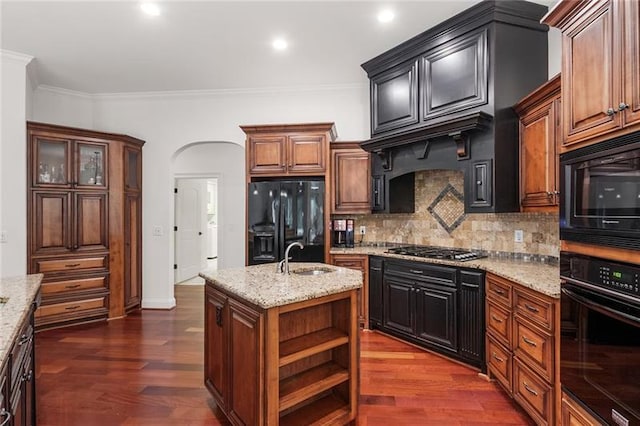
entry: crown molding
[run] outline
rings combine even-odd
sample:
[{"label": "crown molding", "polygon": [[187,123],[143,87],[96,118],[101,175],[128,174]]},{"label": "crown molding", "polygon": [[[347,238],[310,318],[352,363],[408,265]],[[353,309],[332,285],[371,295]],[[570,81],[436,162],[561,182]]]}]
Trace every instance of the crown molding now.
[{"label": "crown molding", "polygon": [[3,59],[9,59],[18,62],[23,63],[25,66],[31,62],[35,57],[29,55],[18,52],[2,49],[0,49],[0,57]]},{"label": "crown molding", "polygon": [[37,90],[41,90],[47,92],[64,95],[78,97],[86,99],[93,99],[94,95],[84,92],[52,86],[42,84],[37,86]]}]

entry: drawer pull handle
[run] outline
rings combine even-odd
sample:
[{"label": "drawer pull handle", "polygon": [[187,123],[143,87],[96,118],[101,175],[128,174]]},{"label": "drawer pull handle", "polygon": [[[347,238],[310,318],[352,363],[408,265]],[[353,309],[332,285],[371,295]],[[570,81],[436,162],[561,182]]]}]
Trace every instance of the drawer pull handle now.
[{"label": "drawer pull handle", "polygon": [[535,306],[530,305],[526,303],[523,305],[527,308],[526,309],[532,312],[537,313],[539,312],[539,308],[538,310]]},{"label": "drawer pull handle", "polygon": [[216,325],[220,327],[222,327],[223,324],[222,307],[218,306],[217,305],[215,309],[216,317]]},{"label": "drawer pull handle", "polygon": [[73,305],[75,306],[66,307],[65,310],[73,310],[77,309],[81,307],[80,305]]},{"label": "drawer pull handle", "polygon": [[495,352],[493,352],[492,357],[499,362],[504,362],[504,359],[500,357],[499,358]]},{"label": "drawer pull handle", "polygon": [[423,271],[419,270],[410,269],[408,270],[412,273],[419,274],[423,274]]},{"label": "drawer pull handle", "polygon": [[530,346],[537,347],[537,344],[533,341],[524,336],[523,335],[522,340]]},{"label": "drawer pull handle", "polygon": [[495,322],[499,323],[503,323],[503,320],[499,318],[494,315],[491,315],[491,317]]},{"label": "drawer pull handle", "polygon": [[1,424],[0,422],[0,426],[4,426],[8,425],[11,419],[11,413],[3,408],[4,409],[0,410],[0,416],[4,417],[4,420]]},{"label": "drawer pull handle", "polygon": [[492,288],[492,290],[496,293],[500,295],[504,295],[505,293],[505,291],[501,289],[496,288]]},{"label": "drawer pull handle", "polygon": [[33,370],[29,370],[29,372],[22,375],[21,380],[21,381],[25,382],[29,382],[32,380],[33,376]]},{"label": "drawer pull handle", "polygon": [[32,335],[30,336],[26,335],[28,334],[23,334],[18,342],[18,346],[21,346],[27,343],[32,340]]},{"label": "drawer pull handle", "polygon": [[80,287],[80,284],[75,284],[77,285],[68,285],[64,287],[67,289],[74,289]]},{"label": "drawer pull handle", "polygon": [[66,264],[65,267],[70,268],[72,268],[80,266],[80,263],[75,263],[73,264]]},{"label": "drawer pull handle", "polygon": [[538,396],[538,392],[531,388],[530,388],[526,382],[523,382],[523,384],[526,390],[535,396]]},{"label": "drawer pull handle", "polygon": [[355,263],[353,262],[345,262],[347,263],[342,263],[342,266],[345,267],[351,267],[355,266]]}]

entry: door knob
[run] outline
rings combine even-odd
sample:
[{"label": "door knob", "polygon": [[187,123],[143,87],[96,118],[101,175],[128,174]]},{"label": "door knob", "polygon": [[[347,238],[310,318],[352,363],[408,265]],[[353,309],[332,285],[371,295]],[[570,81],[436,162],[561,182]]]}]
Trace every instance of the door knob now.
[{"label": "door knob", "polygon": [[198,235],[202,235],[202,232],[198,232]]}]

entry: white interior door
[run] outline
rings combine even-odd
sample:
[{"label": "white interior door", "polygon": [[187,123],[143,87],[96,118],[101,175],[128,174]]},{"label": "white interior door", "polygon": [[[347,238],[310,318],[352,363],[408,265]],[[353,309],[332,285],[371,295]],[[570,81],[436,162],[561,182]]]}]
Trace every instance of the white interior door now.
[{"label": "white interior door", "polygon": [[206,213],[205,209],[206,191],[206,180],[194,179],[177,179],[176,216],[175,248],[177,269],[176,274],[176,282],[181,282],[196,276],[202,270],[202,266],[205,261],[205,255],[203,251],[203,241],[206,230]]}]

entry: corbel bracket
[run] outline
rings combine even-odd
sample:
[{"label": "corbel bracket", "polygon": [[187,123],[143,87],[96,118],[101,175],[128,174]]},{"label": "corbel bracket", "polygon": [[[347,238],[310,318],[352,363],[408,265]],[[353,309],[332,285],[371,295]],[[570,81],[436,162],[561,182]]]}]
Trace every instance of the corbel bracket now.
[{"label": "corbel bracket", "polygon": [[456,151],[458,160],[465,160],[470,158],[470,139],[468,134],[464,132],[455,132],[448,134],[453,140],[456,144]]},{"label": "corbel bracket", "polygon": [[423,159],[427,158],[429,152],[430,144],[431,141],[428,139],[424,141],[412,144],[412,148],[416,159]]},{"label": "corbel bracket", "polygon": [[381,160],[382,162],[382,167],[385,171],[389,171],[392,170],[392,156],[390,151],[388,150],[380,150],[382,151],[377,151],[376,153]]}]

